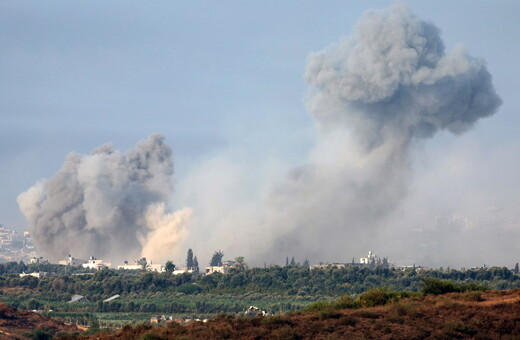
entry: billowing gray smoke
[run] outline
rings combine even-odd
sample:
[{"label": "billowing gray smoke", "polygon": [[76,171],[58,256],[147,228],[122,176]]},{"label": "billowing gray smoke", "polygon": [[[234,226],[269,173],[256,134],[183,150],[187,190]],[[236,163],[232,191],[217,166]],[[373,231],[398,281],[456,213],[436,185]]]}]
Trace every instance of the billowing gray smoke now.
[{"label": "billowing gray smoke", "polygon": [[322,124],[333,127],[347,125],[358,130],[360,139],[368,145],[368,151],[392,139],[401,138],[408,140],[412,137],[431,137],[439,129],[447,129],[454,133],[461,133],[469,128],[479,119],[493,114],[501,102],[494,90],[490,75],[483,62],[468,55],[462,46],[458,46],[451,54],[446,54],[437,27],[414,16],[405,5],[401,4],[388,10],[368,12],[362,19],[352,37],[343,39],[338,43],[320,52],[311,54],[308,59],[305,80],[314,87],[307,104],[309,112]]},{"label": "billowing gray smoke", "polygon": [[100,146],[87,156],[74,153],[68,155],[62,169],[51,178],[38,183],[18,197],[19,207],[27,219],[38,250],[43,255],[55,260],[63,258],[69,254],[84,259],[91,255],[108,260],[117,261],[145,256],[153,260],[163,260],[175,254],[175,246],[185,238],[184,226],[190,214],[190,210],[186,209],[172,214],[167,214],[166,207],[172,193],[173,161],[171,151],[161,135],[153,135],[137,144],[135,149],[126,153],[119,152],[110,145]]},{"label": "billowing gray smoke", "polygon": [[306,98],[307,109],[317,121],[317,142],[306,165],[294,170],[290,180],[273,191],[268,200],[266,211],[261,214],[265,222],[258,228],[268,235],[277,235],[261,244],[256,243],[256,250],[265,257],[279,261],[287,255],[337,261],[343,255],[362,254],[371,247],[373,237],[406,195],[411,176],[410,151],[414,140],[432,137],[437,131],[445,129],[458,135],[473,126],[477,120],[494,114],[501,103],[493,87],[490,74],[482,60],[471,57],[460,45],[447,54],[437,27],[414,16],[403,3],[386,10],[372,11],[366,13],[351,36],[308,57],[305,78],[311,86]]}]

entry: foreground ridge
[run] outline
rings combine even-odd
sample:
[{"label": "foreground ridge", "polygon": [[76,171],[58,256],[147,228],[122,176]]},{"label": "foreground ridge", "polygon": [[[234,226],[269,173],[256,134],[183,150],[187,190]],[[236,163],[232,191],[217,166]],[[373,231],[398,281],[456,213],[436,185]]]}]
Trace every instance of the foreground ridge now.
[{"label": "foreground ridge", "polygon": [[185,326],[174,323],[154,327],[147,323],[135,327],[126,326],[117,333],[100,333],[83,339],[255,339],[345,339],[349,338],[364,339],[458,339],[475,338],[498,339],[511,339],[520,337],[520,289],[501,291],[472,291],[434,296],[432,295],[407,298],[381,306],[356,309],[342,309],[325,304],[320,308],[314,308],[312,312],[299,312],[284,316],[278,316],[247,318],[243,317],[239,318],[223,315],[210,320],[206,323],[198,322]]}]

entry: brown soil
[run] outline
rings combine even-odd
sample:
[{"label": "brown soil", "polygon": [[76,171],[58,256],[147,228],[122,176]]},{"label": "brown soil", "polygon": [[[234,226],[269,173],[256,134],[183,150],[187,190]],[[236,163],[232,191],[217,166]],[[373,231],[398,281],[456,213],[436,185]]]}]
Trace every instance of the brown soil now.
[{"label": "brown soil", "polygon": [[0,339],[27,339],[23,334],[39,329],[48,333],[67,332],[76,332],[79,330],[74,326],[70,326],[49,317],[43,316],[37,313],[26,311],[22,311],[7,305],[0,303]]},{"label": "brown soil", "polygon": [[154,327],[145,324],[134,327],[126,326],[117,333],[101,333],[87,339],[252,339],[407,339],[520,339],[520,289],[515,290],[501,291],[457,293],[408,299],[380,307],[349,310],[325,310],[309,314],[298,313],[286,316],[247,318],[218,317],[205,323],[199,322],[184,326],[173,323]]}]

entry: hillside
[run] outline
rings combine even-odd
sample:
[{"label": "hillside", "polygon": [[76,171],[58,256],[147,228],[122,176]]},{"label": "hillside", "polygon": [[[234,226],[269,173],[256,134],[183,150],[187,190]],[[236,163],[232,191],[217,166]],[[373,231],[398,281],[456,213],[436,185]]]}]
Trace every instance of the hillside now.
[{"label": "hillside", "polygon": [[10,306],[0,303],[0,339],[24,339],[31,335],[28,333],[39,331],[48,334],[58,334],[61,332],[71,333],[79,331],[75,326],[70,326],[49,317],[43,316],[37,313],[19,310]]},{"label": "hillside", "polygon": [[[111,339],[330,339],[460,339],[468,338],[485,339],[520,339],[520,290],[478,292],[452,293],[443,295],[409,298],[377,307],[357,309],[322,308],[314,312],[296,313],[286,316],[246,318],[236,318],[223,316],[210,320],[206,323],[199,322],[185,326],[172,323],[161,326],[142,325],[134,327],[127,326],[117,333],[104,333],[102,338]],[[100,338],[98,334],[87,339]]]}]

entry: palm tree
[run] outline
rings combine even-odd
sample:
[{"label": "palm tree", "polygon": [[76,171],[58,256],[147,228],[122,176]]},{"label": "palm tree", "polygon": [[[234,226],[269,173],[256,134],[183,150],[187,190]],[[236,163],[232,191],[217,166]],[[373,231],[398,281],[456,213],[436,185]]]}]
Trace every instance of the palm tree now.
[{"label": "palm tree", "polygon": [[243,256],[239,256],[235,258],[235,260],[237,268],[242,269],[248,268],[247,267],[247,262],[246,264],[245,259]]}]

